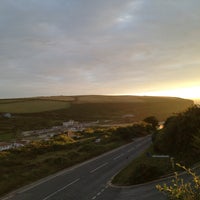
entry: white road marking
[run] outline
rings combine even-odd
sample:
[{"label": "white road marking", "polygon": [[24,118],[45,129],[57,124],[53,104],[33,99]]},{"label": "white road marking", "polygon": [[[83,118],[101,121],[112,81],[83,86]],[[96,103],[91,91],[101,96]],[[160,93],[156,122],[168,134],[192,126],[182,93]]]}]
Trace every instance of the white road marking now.
[{"label": "white road marking", "polygon": [[109,163],[107,162],[103,164],[94,169],[89,172],[92,173],[107,165]]},{"label": "white road marking", "polygon": [[97,195],[98,196],[102,193],[100,192],[98,192]]},{"label": "white road marking", "polygon": [[12,198],[14,196],[12,195],[9,196],[4,198],[1,200],[6,200]]},{"label": "white road marking", "polygon": [[79,178],[77,179],[63,187],[53,193],[49,195],[43,199],[41,200],[46,200],[58,193],[70,186],[75,183],[79,181],[81,179]]},{"label": "white road marking", "polygon": [[105,188],[104,188],[100,191],[103,192],[104,192]]},{"label": "white road marking", "polygon": [[72,168],[70,169],[68,169],[64,171],[64,170],[48,177],[40,180],[36,183],[31,184],[23,189],[22,189],[18,192],[16,193],[19,194],[29,191],[27,190],[30,190],[44,183],[48,182],[48,181],[56,178],[60,176],[63,176],[67,174],[72,173],[70,172],[74,169]]},{"label": "white road marking", "polygon": [[105,187],[101,189],[101,191],[96,194],[96,195],[91,198],[93,200],[95,199],[102,194],[105,190],[106,188],[107,190],[108,186],[107,184]]},{"label": "white road marking", "polygon": [[118,156],[112,159],[115,160],[116,160],[124,155],[124,153],[123,153]]},{"label": "white road marking", "polygon": [[130,152],[136,149],[135,148],[135,147],[134,147],[130,149],[126,152]]}]

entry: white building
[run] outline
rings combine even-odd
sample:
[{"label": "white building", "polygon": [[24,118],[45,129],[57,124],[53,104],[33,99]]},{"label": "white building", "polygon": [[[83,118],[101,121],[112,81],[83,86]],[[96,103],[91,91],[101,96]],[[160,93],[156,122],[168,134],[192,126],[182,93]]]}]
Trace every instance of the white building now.
[{"label": "white building", "polygon": [[11,149],[18,148],[24,146],[23,144],[19,143],[0,143],[0,151],[8,150]]},{"label": "white building", "polygon": [[73,120],[69,120],[68,122],[63,122],[63,126],[68,127],[74,126],[75,124],[76,122],[76,124],[78,123]]}]

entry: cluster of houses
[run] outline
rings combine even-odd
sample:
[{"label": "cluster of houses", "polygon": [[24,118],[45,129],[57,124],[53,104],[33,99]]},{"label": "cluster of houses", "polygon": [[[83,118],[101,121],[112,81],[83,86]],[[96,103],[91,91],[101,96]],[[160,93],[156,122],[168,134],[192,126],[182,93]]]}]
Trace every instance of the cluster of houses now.
[{"label": "cluster of houses", "polygon": [[0,151],[8,150],[11,149],[18,148],[24,146],[24,144],[20,143],[12,142],[14,143],[9,143],[1,142],[0,145]]},{"label": "cluster of houses", "polygon": [[14,142],[10,143],[0,142],[0,151],[21,147],[32,141],[33,139],[48,140],[53,137],[57,135],[65,133],[66,134],[70,137],[73,138],[79,138],[79,135],[76,133],[82,131],[86,128],[90,127],[95,126],[99,123],[99,121],[86,123],[81,123],[77,121],[71,120],[67,122],[62,122],[64,123],[60,126],[55,126],[51,128],[47,129],[36,130],[26,131],[22,132],[23,140],[19,142]]},{"label": "cluster of houses", "polygon": [[79,136],[75,133],[83,131],[85,128],[93,126],[99,123],[98,121],[94,122],[86,123],[81,123],[77,121],[71,120],[67,122],[62,122],[64,123],[60,126],[53,126],[52,128],[46,129],[37,130],[27,131],[22,132],[22,135],[25,137],[37,137],[40,139],[48,140],[48,139],[53,137],[55,136],[63,133],[68,134],[69,137],[74,138]]}]

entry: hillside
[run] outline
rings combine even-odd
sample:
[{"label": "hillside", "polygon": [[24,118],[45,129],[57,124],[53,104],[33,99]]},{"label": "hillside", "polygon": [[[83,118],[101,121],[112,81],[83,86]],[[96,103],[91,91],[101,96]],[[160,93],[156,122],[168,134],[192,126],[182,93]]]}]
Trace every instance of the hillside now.
[{"label": "hillside", "polygon": [[72,119],[80,121],[89,121],[100,120],[103,124],[105,120],[110,120],[114,123],[122,123],[139,121],[148,116],[153,115],[162,121],[174,113],[177,113],[185,110],[189,107],[193,105],[193,101],[185,99],[169,97],[126,96],[107,96],[90,95],[86,96],[63,96],[41,97],[17,99],[0,99],[0,113],[6,113],[8,112],[12,114],[12,119],[7,119],[1,116],[0,119],[1,126],[0,133],[0,139],[12,138],[17,136],[21,131],[45,128],[60,124],[64,121]]},{"label": "hillside", "polygon": [[90,120],[105,119],[118,119],[123,118],[127,116],[132,116],[134,119],[134,121],[142,120],[146,116],[152,115],[156,116],[159,120],[163,120],[172,114],[177,113],[183,111],[195,103],[191,100],[172,97],[161,97],[139,96],[114,96],[92,95],[86,96],[63,96],[41,97],[18,99],[0,99],[0,112],[5,113],[9,112],[10,113],[20,115],[24,114],[24,116],[44,116],[46,117],[51,116],[51,118],[62,119]]},{"label": "hillside", "polygon": [[69,109],[70,113],[78,113],[84,116],[91,116],[97,118],[111,118],[115,119],[130,115],[134,116],[134,121],[138,121],[143,119],[147,116],[152,115],[156,116],[160,120],[164,120],[171,114],[180,112],[184,110],[189,106],[193,105],[193,101],[179,98],[167,97],[152,97],[142,96],[144,97],[138,96],[79,96],[71,105]]}]

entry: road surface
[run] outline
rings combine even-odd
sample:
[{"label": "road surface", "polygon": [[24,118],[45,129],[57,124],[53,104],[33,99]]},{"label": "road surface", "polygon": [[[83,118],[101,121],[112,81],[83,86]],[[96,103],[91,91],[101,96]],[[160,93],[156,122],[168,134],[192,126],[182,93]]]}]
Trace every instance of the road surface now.
[{"label": "road surface", "polygon": [[144,138],[139,138],[130,144],[124,146],[93,159],[76,166],[63,171],[59,173],[41,180],[31,185],[25,187],[13,192],[2,198],[2,200],[101,200],[138,200],[145,200],[166,199],[163,195],[155,189],[155,184],[147,184],[137,187],[127,189],[123,188],[117,188],[110,186],[109,182],[113,176],[129,163],[133,159],[143,152],[151,143],[151,139],[149,136]]}]

